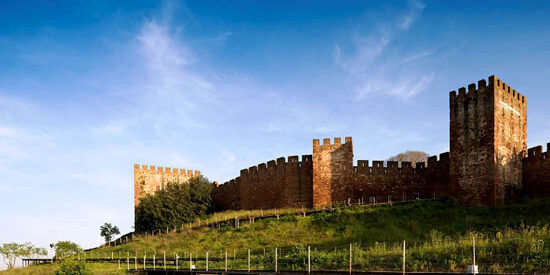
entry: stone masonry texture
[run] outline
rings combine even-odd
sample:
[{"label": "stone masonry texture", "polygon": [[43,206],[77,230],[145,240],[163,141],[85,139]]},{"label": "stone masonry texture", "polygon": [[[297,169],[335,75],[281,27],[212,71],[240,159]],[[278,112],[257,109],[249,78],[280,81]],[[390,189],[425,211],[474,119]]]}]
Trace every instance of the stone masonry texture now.
[{"label": "stone masonry texture", "polygon": [[[375,160],[370,164],[368,160],[358,160],[354,167],[352,137],[345,137],[343,144],[341,138],[313,140],[313,155],[281,157],[240,171],[240,176],[221,185],[216,184],[212,194],[214,202],[220,209],[258,209],[304,207],[320,207],[345,203],[398,201],[403,200],[437,198],[449,198],[466,205],[498,205],[515,199],[520,196],[539,197],[550,197],[550,171],[549,150],[543,154],[541,145],[527,150],[527,102],[525,97],[495,76],[488,79],[450,93],[449,99],[450,113],[450,151],[428,158],[427,162],[416,163]],[[169,182],[182,182],[200,173],[195,171],[157,169],[136,165],[134,169],[136,206],[142,194],[154,192]]]},{"label": "stone masonry texture", "polygon": [[198,171],[188,170],[175,168],[150,166],[144,165],[134,164],[134,206],[138,206],[140,198],[147,194],[151,194],[163,188],[169,183],[184,183],[193,177],[200,176],[200,172]]}]

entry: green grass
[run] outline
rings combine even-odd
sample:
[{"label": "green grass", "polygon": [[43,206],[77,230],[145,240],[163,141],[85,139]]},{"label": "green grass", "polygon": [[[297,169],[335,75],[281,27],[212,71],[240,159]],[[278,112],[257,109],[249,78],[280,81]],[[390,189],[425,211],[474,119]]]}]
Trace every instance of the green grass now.
[{"label": "green grass", "polygon": [[[0,272],[1,275],[33,275],[54,274],[58,264],[42,264],[44,265],[39,265],[22,268],[17,268],[9,270],[1,271]],[[125,270],[118,270],[118,264],[100,263],[86,263],[87,268],[91,270],[93,274],[126,274]]]},{"label": "green grass", "polygon": [[[353,244],[353,268],[364,270],[397,270],[401,269],[402,241],[407,241],[407,269],[413,271],[464,271],[472,259],[472,236],[477,238],[477,261],[482,271],[503,272],[517,272],[550,271],[548,263],[550,256],[550,200],[534,200],[511,205],[493,208],[475,208],[463,207],[450,202],[425,201],[406,205],[368,207],[358,206],[338,210],[333,213],[322,213],[306,217],[288,216],[277,219],[262,220],[252,224],[245,224],[238,228],[223,227],[219,229],[205,228],[159,236],[138,237],[135,241],[125,245],[98,249],[92,252],[94,257],[121,253],[123,259],[128,254],[142,258],[146,252],[150,259],[154,253],[157,260],[165,250],[170,259],[175,253],[187,260],[180,264],[188,267],[188,253],[205,258],[205,252],[209,250],[210,258],[217,257],[223,258],[227,250],[230,268],[247,269],[247,248],[252,251],[252,268],[273,268],[275,246],[279,249],[279,269],[304,269],[307,257],[307,246],[312,246],[313,269],[347,269],[349,262],[349,243]],[[210,262],[210,268],[223,268],[224,262]],[[232,213],[217,213],[217,217],[236,216]],[[204,268],[204,261],[198,261],[197,268]],[[239,215],[248,216],[247,211],[238,211]]]},{"label": "green grass", "polygon": [[[477,262],[482,272],[550,272],[550,200],[535,200],[494,208],[477,208],[463,207],[450,202],[424,201],[406,205],[382,206],[373,207],[357,206],[305,217],[297,216],[286,216],[279,219],[258,220],[253,224],[241,224],[240,228],[225,226],[220,229],[206,228],[187,230],[183,233],[173,233],[156,236],[137,237],[134,242],[114,247],[104,247],[87,253],[86,257],[120,256],[124,259],[128,255],[142,259],[146,252],[149,260],[154,254],[157,260],[161,258],[164,250],[170,259],[177,253],[180,258],[180,268],[189,268],[189,254],[203,258],[208,250],[210,259],[209,267],[223,269],[225,261],[213,262],[213,258],[224,258],[227,250],[229,269],[247,269],[247,249],[251,250],[252,269],[274,269],[274,251],[277,246],[279,269],[307,269],[307,246],[311,246],[312,269],[323,269],[346,270],[349,264],[349,244],[353,245],[353,269],[358,270],[400,270],[402,253],[401,246],[404,239],[407,243],[407,271],[444,271],[463,272],[472,260],[472,236],[476,238]],[[216,213],[217,217],[241,215],[248,216],[247,210],[228,213]],[[204,268],[204,260],[194,261],[198,268]]]}]

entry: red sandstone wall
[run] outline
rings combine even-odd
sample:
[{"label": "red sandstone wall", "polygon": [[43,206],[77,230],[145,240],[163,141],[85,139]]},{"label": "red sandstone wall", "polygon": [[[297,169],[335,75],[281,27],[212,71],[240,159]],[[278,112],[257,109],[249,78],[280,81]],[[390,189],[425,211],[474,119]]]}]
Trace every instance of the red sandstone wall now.
[{"label": "red sandstone wall", "polygon": [[491,81],[495,81],[494,85],[495,89],[495,150],[496,160],[495,183],[495,204],[500,204],[507,201],[513,200],[522,183],[522,160],[527,150],[527,102],[524,96],[505,83],[493,77],[489,79],[491,87]]},{"label": "red sandstone wall", "polygon": [[303,207],[311,207],[312,203],[312,159],[311,155],[303,155],[301,163],[297,156],[290,156],[286,162],[284,157],[264,163],[242,170],[240,176],[234,180],[214,188],[213,195],[214,202],[222,209],[257,209]]},{"label": "red sandstone wall", "polygon": [[134,206],[136,207],[139,203],[140,199],[147,194],[152,194],[159,190],[164,188],[169,183],[183,183],[194,177],[200,176],[200,171],[197,171],[166,167],[162,167],[134,164]]},{"label": "red sandstone wall", "polygon": [[468,91],[464,88],[460,88],[457,96],[456,91],[450,92],[450,157],[451,185],[453,197],[465,204],[474,205],[497,205],[511,197],[511,190],[520,186],[522,174],[521,160],[526,148],[526,100],[522,95],[494,76],[490,76],[488,87],[485,80],[479,80],[477,90],[475,84],[468,85]]},{"label": "red sandstone wall", "polygon": [[417,163],[415,167],[412,167],[410,162],[402,162],[400,168],[397,162],[389,161],[386,166],[383,161],[374,161],[371,167],[368,160],[358,160],[356,168],[354,166],[353,188],[353,192],[350,192],[348,197],[351,202],[356,202],[360,201],[369,202],[380,202],[409,200],[417,197],[423,199],[436,197],[437,198],[443,198],[448,196],[449,182],[449,153],[440,154],[440,160],[438,161],[436,156],[430,157],[428,161],[428,167],[423,163]]},{"label": "red sandstone wall", "polygon": [[313,140],[313,206],[326,206],[347,200],[353,190],[352,181],[353,183],[353,149],[351,137],[346,137],[343,145],[340,138],[335,138],[332,145],[330,138],[324,138],[321,146],[318,139]]},{"label": "red sandstone wall", "polygon": [[550,146],[550,142],[547,146],[547,152],[543,152],[542,146],[531,148],[528,151],[527,157],[523,159],[523,187],[524,195],[534,198],[539,198],[550,197],[550,162],[549,158]]},{"label": "red sandstone wall", "polygon": [[[386,167],[383,161],[374,161],[371,167],[369,161],[359,160],[357,167],[352,166],[353,154],[350,138],[344,145],[335,138],[335,143],[331,145],[329,140],[325,141],[326,147],[322,151],[327,154],[322,158],[317,155],[317,170],[323,170],[324,179],[315,186],[314,174],[316,162],[316,158],[309,155],[302,156],[302,162],[295,156],[288,157],[288,161],[282,158],[242,170],[240,176],[229,182],[214,188],[213,195],[215,203],[222,209],[256,209],[321,206],[325,204],[314,204],[315,196],[319,196],[317,202],[322,201],[328,205],[345,203],[349,201],[356,203],[360,200],[366,203],[375,197],[377,202],[408,200],[416,198],[446,198],[449,194],[449,153],[441,154],[438,161],[437,156],[429,157],[427,166],[423,163],[417,163],[415,168],[408,162],[403,162],[399,168],[397,162],[388,162]],[[319,153],[319,148],[313,152]]]}]

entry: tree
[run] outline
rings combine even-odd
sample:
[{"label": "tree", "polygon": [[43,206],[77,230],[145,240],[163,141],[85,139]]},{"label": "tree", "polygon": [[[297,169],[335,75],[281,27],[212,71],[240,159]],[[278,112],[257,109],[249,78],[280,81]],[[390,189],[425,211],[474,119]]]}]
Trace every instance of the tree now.
[{"label": "tree", "polygon": [[408,151],[401,153],[387,159],[387,161],[398,161],[399,163],[404,162],[411,162],[413,167],[414,167],[417,162],[426,162],[428,157],[429,157],[429,154],[425,152],[419,151],[408,150]]},{"label": "tree", "polygon": [[34,246],[32,243],[28,242],[27,243],[20,245],[21,253],[21,255],[25,256],[28,258],[37,258],[40,256],[46,256],[47,254],[47,249]]},{"label": "tree", "polygon": [[139,200],[141,201],[136,208],[136,213],[135,228],[136,232],[146,232],[157,229],[162,229],[178,227],[183,223],[194,221],[198,217],[203,217],[207,214],[213,211],[213,207],[211,193],[213,186],[206,177],[201,176],[190,179],[185,183],[170,183],[164,188],[151,195],[147,195]]},{"label": "tree", "polygon": [[113,237],[120,234],[119,228],[116,226],[114,226],[109,223],[106,223],[100,227],[100,235],[105,238],[105,242],[110,244],[111,241]]},{"label": "tree", "polygon": [[2,255],[3,260],[6,265],[7,265],[8,269],[14,268],[17,258],[18,258],[24,255],[24,250],[22,249],[22,245],[15,243],[4,243],[0,248],[0,255]]},{"label": "tree", "polygon": [[77,244],[70,241],[60,241],[55,244],[55,255],[56,259],[61,259],[76,255],[82,251],[82,250]]}]

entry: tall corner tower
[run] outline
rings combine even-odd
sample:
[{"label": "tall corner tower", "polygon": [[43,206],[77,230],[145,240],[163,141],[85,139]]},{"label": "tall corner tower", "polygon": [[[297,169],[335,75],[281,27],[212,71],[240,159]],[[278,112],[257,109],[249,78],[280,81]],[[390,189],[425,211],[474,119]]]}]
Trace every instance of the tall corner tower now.
[{"label": "tall corner tower", "polygon": [[319,207],[342,203],[350,197],[353,168],[353,146],[351,137],[346,137],[343,145],[340,138],[335,138],[332,145],[330,138],[324,138],[322,146],[317,138],[313,140],[313,207]]},{"label": "tall corner tower", "polygon": [[527,105],[526,98],[495,76],[490,76],[488,83],[484,80],[477,81],[479,85],[469,84],[467,91],[464,87],[450,93],[450,169],[451,195],[463,204],[470,205],[483,205],[488,206],[500,204],[512,198],[516,189],[520,188],[522,181],[522,160],[527,148]]}]

